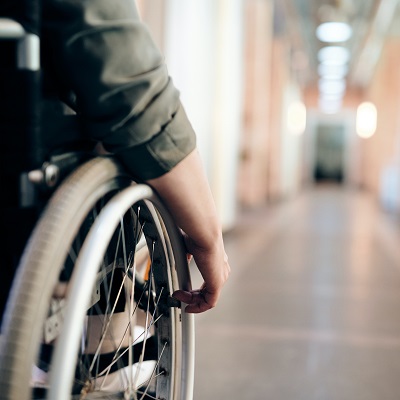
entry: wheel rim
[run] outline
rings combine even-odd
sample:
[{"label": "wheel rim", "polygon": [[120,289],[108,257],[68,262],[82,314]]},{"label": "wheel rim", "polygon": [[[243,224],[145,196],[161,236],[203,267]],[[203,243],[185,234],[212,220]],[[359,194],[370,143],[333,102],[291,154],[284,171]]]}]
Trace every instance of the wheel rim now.
[{"label": "wheel rim", "polygon": [[[147,245],[147,252],[150,263],[148,280],[144,277],[143,270],[128,244],[125,222],[127,213],[123,218],[115,217],[115,210],[112,211],[114,223],[102,222],[109,228],[107,233],[101,232],[101,236],[107,235],[116,242],[115,254],[119,254],[119,261],[103,262],[104,258],[99,262],[105,268],[96,275],[109,285],[109,292],[118,293],[115,300],[115,305],[125,292],[127,303],[127,316],[136,321],[136,325],[129,323],[122,337],[114,340],[116,350],[108,367],[100,366],[104,351],[104,344],[109,333],[113,329],[114,305],[109,305],[99,342],[93,357],[82,357],[90,365],[80,369],[85,372],[79,375],[78,384],[72,388],[72,393],[79,391],[81,398],[101,398],[102,394],[119,398],[139,399],[158,398],[172,399],[177,397],[179,389],[177,384],[180,380],[176,357],[182,353],[181,340],[175,341],[170,338],[181,337],[181,325],[177,323],[180,311],[169,306],[171,292],[178,287],[171,274],[171,256],[169,246],[169,239],[162,222],[158,219],[159,215],[150,203],[141,201],[135,208],[128,207],[128,213],[133,217],[135,243],[139,242],[139,238],[145,234]],[[86,353],[82,348],[82,338],[75,342],[75,351],[63,344],[72,343],[71,337],[77,336],[75,326],[69,320],[77,321],[78,313],[82,319],[82,304],[91,304],[87,290],[83,291],[76,287],[76,293],[72,287],[64,326],[55,355],[53,378],[50,385],[49,398],[70,398],[66,389],[66,372],[77,374],[75,366],[67,362],[66,354]],[[109,255],[110,251],[106,239],[101,251],[95,233],[91,236],[91,232],[99,232],[97,227],[93,226],[78,258],[72,281],[85,280],[87,286],[97,288],[96,278],[89,283],[85,277],[79,277],[79,270],[87,272],[87,266],[79,267],[86,264],[85,258],[93,262],[93,253]],[[142,194],[132,196],[131,203],[153,196],[146,185]],[[115,283],[115,274],[117,270],[125,272],[117,290],[111,290]],[[110,381],[110,377],[123,385],[122,389],[104,382]],[[122,359],[127,359],[131,367],[125,368],[121,367]],[[134,192],[135,188],[127,188],[120,195],[121,199],[128,192]],[[113,369],[119,366],[117,379]],[[136,278],[130,280],[134,285],[128,283],[129,275]],[[145,284],[145,290],[141,290],[139,283]],[[86,322],[93,317],[83,315]],[[145,378],[140,375],[146,369]],[[116,230],[112,227],[117,219]],[[78,364],[82,367],[82,360],[78,360]],[[142,334],[138,333],[141,325]],[[63,337],[69,338],[66,342]],[[136,348],[140,349],[139,355]]]},{"label": "wheel rim", "polygon": [[[3,336],[0,385],[3,399],[29,398],[29,378],[32,364],[39,347],[46,348],[39,338],[46,336],[47,322],[43,326],[54,285],[66,258],[70,257],[71,265],[75,264],[76,254],[67,250],[71,245],[80,248],[92,222],[89,223],[81,241],[72,239],[87,217],[90,209],[93,221],[98,213],[98,209],[108,202],[110,196],[130,185],[130,181],[116,163],[111,158],[98,158],[90,161],[81,167],[59,188],[35,231],[25,252],[24,261],[19,268],[19,277],[13,291],[14,295],[9,303],[8,314],[7,334]],[[180,316],[180,310],[172,308],[176,324],[182,326],[183,335],[177,341],[182,344],[175,352],[180,368],[176,368],[174,383],[181,381],[183,385],[175,384],[169,393],[164,389],[166,399],[183,399],[188,400],[192,399],[194,352],[194,329],[192,316],[184,313]],[[172,272],[172,280],[184,289],[190,289],[190,279],[186,266]],[[48,382],[44,381],[43,389],[36,386],[35,398],[48,398]],[[176,246],[178,234],[168,237],[167,233],[165,240],[168,250],[171,246],[169,239]],[[52,342],[56,337],[59,344],[58,333],[51,333],[47,339],[48,347],[52,349]],[[168,221],[166,225],[176,227],[168,214],[162,216]],[[36,293],[32,298],[36,301],[26,301],[25,293]],[[87,391],[88,397],[96,398],[95,391]],[[157,199],[152,198],[158,209],[163,207]],[[68,391],[65,398],[76,398]],[[185,258],[182,251],[175,254]],[[151,349],[151,340],[146,348]],[[157,350],[163,347],[157,343]],[[49,327],[56,325],[53,320]],[[47,357],[53,352],[48,351]],[[65,310],[60,305],[59,310]],[[180,334],[180,328],[175,331]],[[163,379],[158,379],[158,385]],[[83,398],[80,393],[77,398]],[[182,324],[177,323],[181,318]],[[161,222],[161,229],[165,228]],[[62,397],[52,396],[58,399]]]}]

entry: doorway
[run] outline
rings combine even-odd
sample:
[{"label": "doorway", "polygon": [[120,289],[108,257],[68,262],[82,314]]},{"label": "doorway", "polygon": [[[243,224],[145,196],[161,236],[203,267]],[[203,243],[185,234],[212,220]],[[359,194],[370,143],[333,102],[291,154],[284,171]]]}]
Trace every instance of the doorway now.
[{"label": "doorway", "polygon": [[342,183],[344,179],[344,149],[345,145],[344,141],[345,137],[345,130],[343,124],[321,124],[317,126],[316,135],[315,155],[314,174],[314,178],[316,182],[331,181]]}]

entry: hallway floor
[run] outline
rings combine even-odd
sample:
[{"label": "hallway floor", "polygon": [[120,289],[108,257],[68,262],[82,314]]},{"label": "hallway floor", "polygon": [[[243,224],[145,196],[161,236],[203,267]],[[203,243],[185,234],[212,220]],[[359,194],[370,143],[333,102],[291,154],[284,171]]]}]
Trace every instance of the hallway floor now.
[{"label": "hallway floor", "polygon": [[[248,212],[241,216],[238,226],[226,235],[226,246],[233,271],[217,308],[196,317],[196,375],[194,400],[216,399],[251,400],[400,400],[400,225],[380,210],[374,200],[362,193],[333,186],[321,186],[295,199],[260,210]],[[193,278],[194,287],[200,280],[196,273]]]}]

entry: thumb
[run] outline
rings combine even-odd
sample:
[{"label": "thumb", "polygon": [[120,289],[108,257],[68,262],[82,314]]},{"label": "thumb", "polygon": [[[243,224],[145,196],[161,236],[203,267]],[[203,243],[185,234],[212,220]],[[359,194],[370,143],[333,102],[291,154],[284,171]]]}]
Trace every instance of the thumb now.
[{"label": "thumb", "polygon": [[187,291],[181,290],[176,290],[171,296],[178,300],[185,303],[191,303],[193,297],[192,293]]}]

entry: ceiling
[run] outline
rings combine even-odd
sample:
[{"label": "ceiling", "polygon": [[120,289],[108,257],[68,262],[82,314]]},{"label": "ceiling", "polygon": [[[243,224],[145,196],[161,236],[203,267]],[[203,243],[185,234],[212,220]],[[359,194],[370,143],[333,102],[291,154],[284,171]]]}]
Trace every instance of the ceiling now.
[{"label": "ceiling", "polygon": [[[290,37],[292,52],[293,68],[298,77],[299,83],[306,86],[316,84],[319,78],[318,71],[318,51],[323,47],[329,45],[338,45],[346,47],[349,51],[348,72],[346,78],[347,86],[362,88],[366,86],[370,80],[380,56],[383,45],[388,36],[393,35],[400,36],[400,0],[279,0],[275,2],[277,10],[275,25],[276,30],[282,25]],[[323,43],[316,37],[316,29],[322,22],[347,22],[352,28],[353,33],[350,39],[342,43]]]}]

